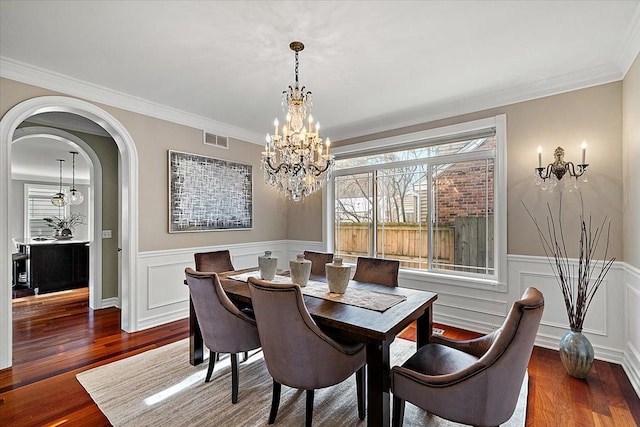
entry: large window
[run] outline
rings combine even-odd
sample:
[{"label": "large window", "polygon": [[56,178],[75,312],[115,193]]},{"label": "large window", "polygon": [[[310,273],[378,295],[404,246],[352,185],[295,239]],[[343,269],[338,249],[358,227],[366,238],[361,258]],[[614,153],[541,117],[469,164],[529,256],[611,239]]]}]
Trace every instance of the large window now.
[{"label": "large window", "polygon": [[333,251],[348,261],[355,261],[358,256],[369,256],[401,260],[401,268],[497,281],[499,275],[496,267],[499,250],[506,253],[500,232],[493,226],[499,222],[495,212],[504,212],[503,199],[494,197],[502,189],[504,177],[497,167],[498,161],[502,161],[503,129],[498,132],[494,120],[479,122],[487,126],[477,128],[478,122],[473,122],[474,130],[448,128],[439,133],[406,135],[406,141],[396,138],[393,144],[360,144],[353,150],[336,153],[336,166],[327,211],[333,222]]}]

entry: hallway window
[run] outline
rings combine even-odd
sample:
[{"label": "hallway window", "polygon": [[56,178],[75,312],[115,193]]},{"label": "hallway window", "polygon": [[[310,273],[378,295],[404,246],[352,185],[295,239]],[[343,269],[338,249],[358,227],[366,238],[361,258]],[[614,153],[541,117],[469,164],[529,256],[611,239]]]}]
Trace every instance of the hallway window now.
[{"label": "hallway window", "polygon": [[[44,218],[53,216],[62,217],[69,215],[69,206],[59,207],[54,206],[51,202],[51,195],[59,191],[59,187],[54,185],[36,184],[25,184],[25,205],[24,210],[25,214],[24,229],[24,235],[28,238],[33,238],[41,236],[51,236],[54,230],[48,226]],[[67,187],[63,187],[63,193],[67,195],[69,188]]]}]

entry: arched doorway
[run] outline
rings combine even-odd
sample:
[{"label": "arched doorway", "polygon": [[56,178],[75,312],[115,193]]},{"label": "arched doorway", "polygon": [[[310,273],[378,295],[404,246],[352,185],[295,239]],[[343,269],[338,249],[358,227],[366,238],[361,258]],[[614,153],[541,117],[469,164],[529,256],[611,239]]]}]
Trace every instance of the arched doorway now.
[{"label": "arched doorway", "polygon": [[[119,214],[121,259],[120,278],[121,328],[126,331],[136,330],[137,321],[135,305],[135,281],[137,270],[138,238],[137,187],[137,152],[132,138],[122,124],[110,114],[93,104],[78,99],[60,96],[47,96],[26,100],[9,110],[0,120],[0,187],[0,200],[9,200],[11,176],[11,144],[18,126],[33,115],[50,112],[62,112],[76,114],[93,121],[103,127],[113,138],[118,148],[120,167],[119,203],[121,208]],[[8,286],[4,292],[0,292],[0,350],[0,370],[12,365],[12,329],[11,290]],[[0,277],[5,277],[5,283],[10,283],[11,272],[9,263],[11,251],[11,241],[9,233],[11,221],[11,212],[6,202],[0,206],[0,261]]]},{"label": "arched doorway", "polygon": [[92,147],[78,137],[62,130],[48,127],[33,126],[17,129],[14,133],[12,144],[18,143],[22,141],[28,141],[33,138],[44,138],[53,142],[59,141],[85,154],[89,159],[91,165],[90,172],[90,185],[89,200],[92,229],[90,233],[90,260],[89,269],[90,273],[89,286],[90,299],[89,304],[92,309],[101,309],[102,291],[102,246],[100,237],[102,228],[102,169],[100,160]]}]

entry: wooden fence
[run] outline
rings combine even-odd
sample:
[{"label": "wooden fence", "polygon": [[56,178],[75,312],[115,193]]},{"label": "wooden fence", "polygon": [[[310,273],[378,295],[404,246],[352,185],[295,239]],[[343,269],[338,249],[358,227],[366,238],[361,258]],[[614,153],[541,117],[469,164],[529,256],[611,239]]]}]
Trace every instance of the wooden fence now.
[{"label": "wooden fence", "polygon": [[[477,271],[477,269],[460,268],[462,266],[487,267],[487,253],[489,253],[489,267],[493,267],[493,218],[489,218],[488,227],[485,226],[485,218],[459,218],[452,224],[440,224],[435,228],[433,245],[434,255],[433,262],[441,269],[456,269],[462,271]],[[377,252],[380,257],[400,259],[403,267],[422,269],[426,269],[429,256],[428,229],[424,223],[421,227],[417,224],[381,224],[378,229]],[[339,242],[340,252],[346,260],[354,260],[359,256],[367,256],[369,244],[369,229],[367,223],[341,223],[336,232],[336,241]]]}]

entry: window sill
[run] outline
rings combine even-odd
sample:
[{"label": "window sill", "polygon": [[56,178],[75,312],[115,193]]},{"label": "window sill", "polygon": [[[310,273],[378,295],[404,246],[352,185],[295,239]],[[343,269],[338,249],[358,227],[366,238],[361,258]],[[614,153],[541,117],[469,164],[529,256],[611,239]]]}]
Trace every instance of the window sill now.
[{"label": "window sill", "polygon": [[436,273],[431,271],[424,271],[405,269],[400,269],[399,276],[401,284],[405,282],[434,283],[441,285],[462,287],[497,292],[506,292],[507,288],[505,284],[495,279],[486,279],[461,275]]}]

